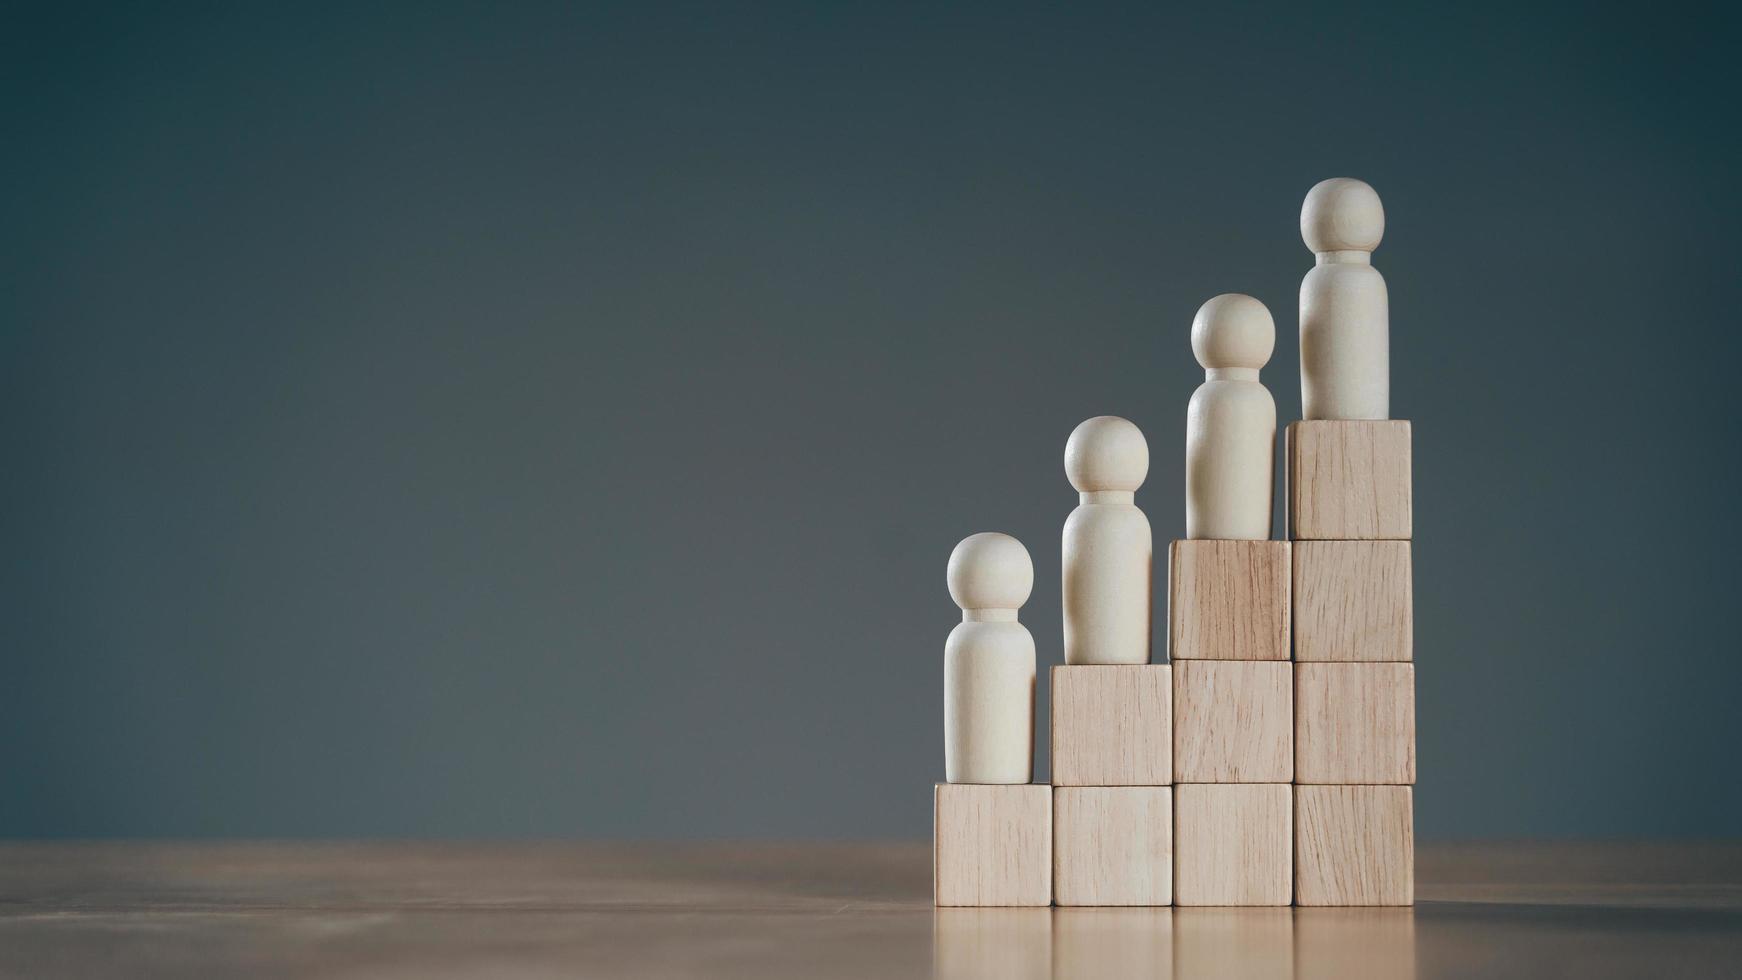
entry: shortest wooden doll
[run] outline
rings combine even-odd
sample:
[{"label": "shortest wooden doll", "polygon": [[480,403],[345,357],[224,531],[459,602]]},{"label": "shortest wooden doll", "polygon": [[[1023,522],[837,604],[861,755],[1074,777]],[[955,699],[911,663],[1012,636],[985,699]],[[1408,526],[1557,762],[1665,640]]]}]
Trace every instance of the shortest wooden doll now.
[{"label": "shortest wooden doll", "polygon": [[945,651],[945,736],[946,780],[951,783],[1027,784],[1032,776],[1036,655],[1033,637],[1016,617],[1032,591],[1033,567],[1029,552],[1015,537],[987,531],[964,538],[950,555],[947,577],[950,594],[963,611],[963,621],[949,634]]}]

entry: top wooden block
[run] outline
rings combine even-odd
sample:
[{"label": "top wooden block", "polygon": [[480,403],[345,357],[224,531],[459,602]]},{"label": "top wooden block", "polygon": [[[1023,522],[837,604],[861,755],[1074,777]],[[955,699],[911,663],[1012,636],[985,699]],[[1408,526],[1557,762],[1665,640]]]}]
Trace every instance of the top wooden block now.
[{"label": "top wooden block", "polygon": [[1412,537],[1411,422],[1404,420],[1370,421],[1298,421],[1287,427],[1288,536],[1295,540],[1406,540]]}]

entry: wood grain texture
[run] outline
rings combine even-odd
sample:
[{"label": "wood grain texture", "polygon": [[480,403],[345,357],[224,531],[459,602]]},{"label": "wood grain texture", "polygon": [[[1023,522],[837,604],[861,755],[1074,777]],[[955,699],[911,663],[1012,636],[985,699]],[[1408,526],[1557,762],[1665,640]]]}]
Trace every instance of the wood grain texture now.
[{"label": "wood grain texture", "polygon": [[940,906],[1045,906],[1052,902],[1052,787],[1048,785],[975,785],[940,783],[934,786],[934,902]]},{"label": "wood grain texture", "polygon": [[1164,906],[1172,903],[1172,796],[1169,787],[1060,787],[1054,789],[1054,899],[1060,906]]},{"label": "wood grain texture", "polygon": [[892,842],[604,841],[0,842],[0,976],[49,980],[122,976],[135,980],[242,977],[252,980],[608,977],[614,980],[809,980],[825,972],[832,980],[1170,977],[1375,977],[1423,980],[1563,976],[1588,978],[1689,977],[1734,978],[1742,955],[1742,842],[1640,841],[1420,842],[1417,855],[1417,905],[1409,908],[1151,909],[935,908],[931,896],[931,848],[919,840]]},{"label": "wood grain texture", "polygon": [[1268,662],[1184,661],[1173,664],[1175,723],[1173,737],[1174,776],[1176,783],[1285,783],[1294,779],[1293,664]]},{"label": "wood grain texture", "polygon": [[1281,541],[1175,540],[1169,550],[1169,660],[1288,660],[1290,656],[1290,542]]},{"label": "wood grain texture", "polygon": [[1301,786],[1296,787],[1295,818],[1296,903],[1305,906],[1400,906],[1414,903],[1413,790],[1408,786]]},{"label": "wood grain texture", "polygon": [[1294,659],[1298,662],[1407,662],[1413,659],[1412,543],[1407,541],[1301,541],[1293,545],[1293,629]]},{"label": "wood grain texture", "polygon": [[1304,663],[1295,665],[1295,781],[1302,784],[1413,784],[1416,780],[1414,665],[1403,663]]},{"label": "wood grain texture", "polygon": [[1351,540],[1408,539],[1412,537],[1411,423],[1403,420],[1374,421],[1298,421],[1286,429],[1286,458],[1289,537],[1294,540]]},{"label": "wood grain texture", "polygon": [[1158,786],[1172,783],[1172,668],[1167,665],[1064,665],[1051,668],[1051,781],[1054,786]]},{"label": "wood grain texture", "polygon": [[1214,785],[1182,784],[1175,785],[1175,904],[1183,906],[1274,906],[1290,904],[1292,888],[1293,786],[1283,784]]}]

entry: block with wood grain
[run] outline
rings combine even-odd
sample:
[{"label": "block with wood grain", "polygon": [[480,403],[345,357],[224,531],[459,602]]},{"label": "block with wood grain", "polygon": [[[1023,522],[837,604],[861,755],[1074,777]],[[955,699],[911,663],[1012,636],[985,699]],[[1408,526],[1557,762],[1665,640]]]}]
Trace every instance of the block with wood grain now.
[{"label": "block with wood grain", "polygon": [[1411,422],[1403,420],[1315,420],[1294,422],[1285,430],[1288,536],[1295,541],[1316,540],[1407,540],[1412,537]]},{"label": "block with wood grain", "polygon": [[1086,787],[1058,787],[1054,788],[1054,896],[1059,906],[1164,906],[1172,903],[1173,877],[1173,800],[1169,786]]},{"label": "block with wood grain", "polygon": [[1176,783],[1286,783],[1294,780],[1293,664],[1262,661],[1183,661],[1173,664],[1173,748],[1174,778]]},{"label": "block with wood grain", "polygon": [[1051,668],[1051,782],[1056,786],[1164,786],[1172,783],[1172,668],[1168,665],[1062,665]]},{"label": "block with wood grain", "polygon": [[1300,541],[1292,545],[1293,657],[1298,662],[1407,662],[1413,659],[1413,602],[1411,541]]},{"label": "block with wood grain", "polygon": [[1291,543],[1283,540],[1174,540],[1169,550],[1168,589],[1168,646],[1170,661],[1196,660],[1285,661],[1290,659],[1291,581]]},{"label": "block with wood grain", "polygon": [[1295,786],[1295,890],[1297,903],[1304,906],[1375,906],[1413,904],[1413,787],[1405,786],[1343,785]]},{"label": "block with wood grain", "polygon": [[1273,906],[1290,904],[1293,879],[1293,787],[1286,784],[1178,784],[1173,788],[1175,804],[1174,903],[1181,906]]},{"label": "block with wood grain", "polygon": [[940,783],[934,785],[934,903],[940,906],[1049,906],[1052,901],[1053,832],[1053,787],[1042,784],[966,784]]},{"label": "block with wood grain", "polygon": [[1295,717],[1294,746],[1294,781],[1301,784],[1414,784],[1416,775],[1414,665],[1406,663],[1303,663],[1294,665]]}]

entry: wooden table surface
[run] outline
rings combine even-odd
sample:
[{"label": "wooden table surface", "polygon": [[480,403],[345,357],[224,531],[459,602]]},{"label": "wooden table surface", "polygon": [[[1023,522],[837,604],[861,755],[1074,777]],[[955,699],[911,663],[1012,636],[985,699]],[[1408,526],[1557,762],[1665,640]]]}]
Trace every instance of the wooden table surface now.
[{"label": "wooden table surface", "polygon": [[926,844],[463,844],[459,843],[0,843],[0,977],[613,977],[985,977],[1742,977],[1742,844],[1496,844],[1423,846],[1418,856],[1418,902],[1414,909],[1096,909],[933,910],[929,894],[929,852]]}]

